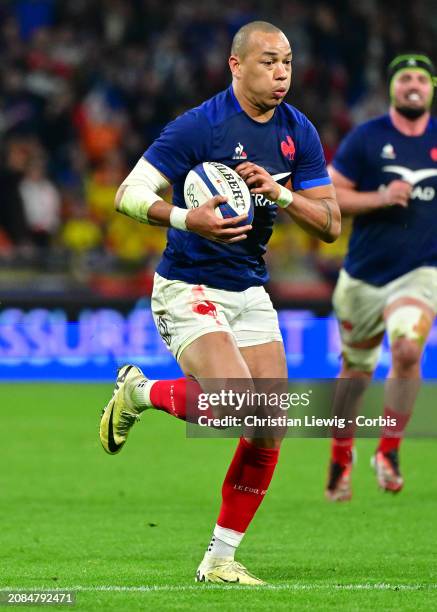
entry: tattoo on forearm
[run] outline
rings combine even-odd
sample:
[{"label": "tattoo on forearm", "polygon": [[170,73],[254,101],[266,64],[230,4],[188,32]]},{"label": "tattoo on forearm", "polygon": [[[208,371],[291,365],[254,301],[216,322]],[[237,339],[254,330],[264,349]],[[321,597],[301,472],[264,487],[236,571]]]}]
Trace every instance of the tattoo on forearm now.
[{"label": "tattoo on forearm", "polygon": [[332,213],[330,203],[323,199],[322,198],[321,203],[326,209],[326,212],[327,218],[325,226],[321,230],[325,232],[330,230],[331,229],[332,221]]}]

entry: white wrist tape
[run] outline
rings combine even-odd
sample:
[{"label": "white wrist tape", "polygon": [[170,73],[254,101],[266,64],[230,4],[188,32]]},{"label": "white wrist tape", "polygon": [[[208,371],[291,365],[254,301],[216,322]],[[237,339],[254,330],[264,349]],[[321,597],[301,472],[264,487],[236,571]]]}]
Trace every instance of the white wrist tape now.
[{"label": "white wrist tape", "polygon": [[142,157],[137,163],[131,172],[121,184],[126,188],[119,204],[119,211],[136,220],[143,223],[148,223],[148,211],[152,204],[162,199],[159,194],[171,185],[160,172]]},{"label": "white wrist tape", "polygon": [[178,206],[173,206],[171,211],[169,220],[171,227],[175,228],[180,230],[187,231],[186,220],[187,215],[189,211],[186,209],[179,208]]},{"label": "white wrist tape", "polygon": [[293,201],[293,195],[291,191],[285,187],[281,185],[280,186],[280,193],[278,198],[276,201],[276,203],[279,207],[284,208],[288,207]]}]

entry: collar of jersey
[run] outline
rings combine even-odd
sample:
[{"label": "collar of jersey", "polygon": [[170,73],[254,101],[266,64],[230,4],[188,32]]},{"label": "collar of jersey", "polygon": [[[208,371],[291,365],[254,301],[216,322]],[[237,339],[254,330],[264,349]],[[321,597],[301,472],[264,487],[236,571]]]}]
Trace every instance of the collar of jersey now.
[{"label": "collar of jersey", "polygon": [[271,118],[266,122],[259,122],[249,116],[242,108],[234,92],[232,84],[229,87],[229,91],[235,107],[237,111],[243,113],[248,120],[254,124],[258,126],[265,126],[270,124],[274,119],[276,114],[277,108]]},{"label": "collar of jersey", "polygon": [[409,138],[421,138],[426,135],[429,131],[431,131],[434,125],[434,119],[432,115],[430,115],[427,125],[423,133],[417,136],[412,136],[408,135],[408,136],[399,131],[393,123],[392,119],[389,113],[387,113],[386,117],[387,117],[389,124],[394,131],[395,131],[402,136]]}]

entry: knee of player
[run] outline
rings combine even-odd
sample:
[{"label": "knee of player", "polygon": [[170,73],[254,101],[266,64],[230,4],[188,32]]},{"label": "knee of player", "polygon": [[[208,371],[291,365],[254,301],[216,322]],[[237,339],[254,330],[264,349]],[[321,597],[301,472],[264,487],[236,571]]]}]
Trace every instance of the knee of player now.
[{"label": "knee of player", "polygon": [[346,357],[344,355],[342,358],[342,367],[340,372],[338,376],[340,378],[347,378],[366,379],[372,378],[374,369],[372,364],[365,364],[359,362],[355,363]]},{"label": "knee of player", "polygon": [[433,316],[424,305],[416,303],[395,303],[390,306],[386,315],[386,326],[393,357],[401,363],[408,363],[412,364],[420,360],[421,352],[432,325],[433,320]]},{"label": "knee of player", "polygon": [[338,378],[356,378],[371,379],[379,358],[380,352],[380,348],[379,346],[368,349],[358,349],[344,344],[342,354],[342,368]]},{"label": "knee of player", "polygon": [[417,365],[420,361],[422,350],[420,343],[416,340],[410,339],[406,337],[397,337],[392,343],[392,352],[393,364],[399,368],[403,369],[407,369]]}]

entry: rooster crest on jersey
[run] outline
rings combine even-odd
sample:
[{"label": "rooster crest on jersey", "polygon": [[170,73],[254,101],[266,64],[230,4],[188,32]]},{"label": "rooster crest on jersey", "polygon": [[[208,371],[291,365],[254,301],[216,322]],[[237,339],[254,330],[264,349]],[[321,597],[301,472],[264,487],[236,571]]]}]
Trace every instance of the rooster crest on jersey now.
[{"label": "rooster crest on jersey", "polygon": [[227,202],[221,203],[216,209],[217,216],[221,218],[229,218],[241,215],[246,213],[248,218],[238,225],[244,225],[252,222],[254,214],[252,197],[244,180],[233,170],[224,164],[216,162],[204,162],[191,169],[186,177],[184,185],[184,197],[187,208],[197,208],[213,197],[219,195],[227,197]]}]

